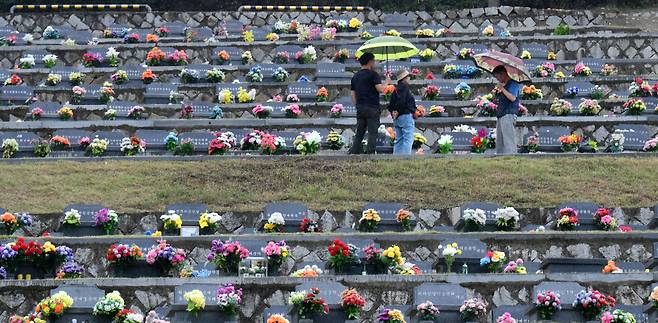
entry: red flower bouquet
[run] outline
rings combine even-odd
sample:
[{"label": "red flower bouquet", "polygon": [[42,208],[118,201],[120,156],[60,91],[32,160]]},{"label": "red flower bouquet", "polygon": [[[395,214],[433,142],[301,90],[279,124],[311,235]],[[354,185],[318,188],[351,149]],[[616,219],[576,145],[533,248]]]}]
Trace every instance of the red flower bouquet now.
[{"label": "red flower bouquet", "polygon": [[361,309],[365,306],[365,299],[354,289],[347,289],[341,293],[341,304],[346,313],[348,320],[359,320],[360,313]]},{"label": "red flower bouquet", "polygon": [[342,272],[346,269],[353,264],[357,263],[356,252],[356,247],[350,246],[339,239],[335,239],[332,243],[328,248],[330,255],[329,264],[338,272]]}]

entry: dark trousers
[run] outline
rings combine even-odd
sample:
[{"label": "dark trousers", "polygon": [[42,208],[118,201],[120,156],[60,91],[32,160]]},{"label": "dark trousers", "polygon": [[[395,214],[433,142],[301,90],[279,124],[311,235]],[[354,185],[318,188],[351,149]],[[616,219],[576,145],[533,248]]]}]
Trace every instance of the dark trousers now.
[{"label": "dark trousers", "polygon": [[366,154],[375,154],[376,143],[378,134],[378,129],[380,125],[380,108],[371,106],[357,106],[357,127],[355,136],[351,147],[348,154],[359,154],[363,153],[362,142],[367,129],[368,134],[368,140]]}]

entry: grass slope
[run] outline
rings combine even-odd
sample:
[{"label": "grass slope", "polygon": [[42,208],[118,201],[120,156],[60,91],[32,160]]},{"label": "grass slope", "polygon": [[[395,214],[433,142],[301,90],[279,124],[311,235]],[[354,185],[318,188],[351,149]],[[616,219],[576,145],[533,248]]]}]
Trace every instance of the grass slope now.
[{"label": "grass slope", "polygon": [[149,161],[65,162],[21,164],[0,164],[0,207],[15,211],[27,211],[35,213],[59,212],[69,203],[100,202],[121,212],[157,211],[174,202],[205,202],[212,210],[260,211],[267,202],[285,200],[302,201],[314,210],[357,210],[368,201],[397,201],[407,203],[413,208],[440,208],[456,206],[470,200],[493,201],[520,207],[553,206],[567,200],[587,200],[610,206],[648,206],[658,204],[658,159],[617,157],[574,158],[452,158],[396,160],[334,160],[287,158],[279,160],[227,159],[189,162]]}]

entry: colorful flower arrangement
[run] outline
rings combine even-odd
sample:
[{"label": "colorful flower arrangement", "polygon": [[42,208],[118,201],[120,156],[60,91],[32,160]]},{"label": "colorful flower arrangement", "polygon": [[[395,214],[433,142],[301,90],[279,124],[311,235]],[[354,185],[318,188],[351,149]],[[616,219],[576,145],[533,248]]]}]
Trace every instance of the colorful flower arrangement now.
[{"label": "colorful flower arrangement", "polygon": [[418,314],[419,319],[423,321],[435,321],[438,317],[440,313],[438,308],[430,301],[427,301],[420,304],[416,307],[416,310]]},{"label": "colorful flower arrangement", "polygon": [[174,268],[182,266],[186,259],[186,254],[184,250],[179,248],[175,248],[166,242],[166,240],[159,240],[157,245],[155,245],[146,253],[146,262],[150,265],[157,265],[162,269],[164,273],[167,273]]},{"label": "colorful flower arrangement", "polygon": [[400,310],[384,308],[380,312],[377,318],[378,322],[383,323],[406,323],[404,316]]},{"label": "colorful flower arrangement", "polygon": [[119,55],[120,55],[118,51],[116,51],[114,47],[109,47],[105,54],[105,59],[110,67],[117,67],[120,63],[119,59]]},{"label": "colorful flower arrangement", "polygon": [[64,314],[64,312],[72,306],[74,302],[72,298],[64,291],[60,291],[53,295],[45,298],[38,303],[35,308],[35,315],[38,317],[42,317],[46,319],[56,319]]},{"label": "colorful flower arrangement", "polygon": [[2,145],[2,157],[5,158],[11,158],[17,153],[19,149],[19,145],[16,139],[10,138],[8,138],[3,140]]},{"label": "colorful flower arrangement", "polygon": [[489,273],[495,273],[499,272],[503,269],[503,265],[506,261],[506,256],[504,252],[498,251],[487,251],[486,256],[480,259],[480,266],[485,268]]},{"label": "colorful flower arrangement", "polygon": [[603,85],[595,85],[592,89],[591,94],[590,92],[590,97],[595,100],[599,100],[604,99],[608,97],[611,91],[607,86]]},{"label": "colorful flower arrangement", "polygon": [[109,235],[114,232],[118,224],[118,214],[114,210],[110,210],[106,208],[99,210],[95,215],[95,226],[100,227],[105,233]]},{"label": "colorful flower arrangement", "polygon": [[219,83],[224,81],[225,79],[225,73],[221,70],[217,68],[209,69],[206,73],[206,78],[208,82],[215,83]]},{"label": "colorful flower arrangement", "polygon": [[243,37],[243,41],[247,43],[251,43],[255,41],[253,31],[249,30],[246,30],[242,32]]},{"label": "colorful flower arrangement", "polygon": [[139,153],[144,153],[146,146],[146,142],[142,140],[136,136],[132,136],[130,137],[124,137],[121,142],[120,147],[120,151],[126,156],[134,156]]},{"label": "colorful flower arrangement", "polygon": [[358,222],[360,231],[371,232],[375,231],[378,225],[381,220],[381,218],[379,214],[376,210],[372,209],[367,209],[362,212],[362,215]]},{"label": "colorful flower arrangement", "polygon": [[527,60],[532,59],[532,56],[530,52],[526,50],[523,50],[520,56],[521,59]]},{"label": "colorful flower arrangement", "polygon": [[537,88],[533,85],[527,86],[523,86],[521,93],[521,99],[524,100],[539,100],[543,99],[543,94],[541,90]]},{"label": "colorful flower arrangement", "polygon": [[315,48],[311,45],[309,45],[301,51],[298,51],[295,55],[295,59],[301,64],[309,64],[313,62],[317,59],[317,54]]},{"label": "colorful flower arrangement", "polygon": [[[181,83],[186,84],[196,83],[200,80],[200,75],[198,71],[193,69],[190,69],[184,68],[180,71],[179,75]],[[261,77],[262,79],[262,74]]]},{"label": "colorful flower arrangement", "polygon": [[348,49],[346,48],[342,48],[335,53],[333,58],[334,62],[343,63],[349,58],[350,54]]},{"label": "colorful flower arrangement", "polygon": [[441,135],[441,136],[437,141],[437,147],[436,152],[440,154],[448,154],[452,152],[453,150],[453,137],[450,135]]},{"label": "colorful flower arrangement", "polygon": [[222,155],[224,154],[237,145],[235,135],[231,132],[216,132],[214,137],[210,142],[208,148],[208,155]]},{"label": "colorful flower arrangement", "polygon": [[495,213],[496,225],[499,230],[506,231],[510,231],[514,229],[517,225],[520,219],[519,214],[513,207],[509,207],[505,208],[501,208],[497,209],[494,213]]},{"label": "colorful flower arrangement", "polygon": [[286,147],[286,142],[284,138],[266,133],[262,136],[259,148],[262,154],[269,155],[276,155],[282,153]]},{"label": "colorful flower arrangement", "polygon": [[604,64],[604,65],[601,70],[601,74],[604,76],[612,76],[617,74],[617,69],[614,65],[610,64]]},{"label": "colorful flower arrangement", "polygon": [[348,320],[359,320],[360,316],[360,312],[365,305],[365,299],[354,289],[345,289],[341,294],[341,305],[345,312]]},{"label": "colorful flower arrangement", "polygon": [[586,77],[591,75],[592,73],[591,69],[587,66],[582,63],[575,64],[573,76],[581,76]]},{"label": "colorful flower arrangement", "polygon": [[515,261],[510,261],[503,270],[504,273],[506,273],[527,274],[527,270],[525,266],[524,265],[523,266],[524,262],[521,258],[519,258]]},{"label": "colorful flower arrangement", "polygon": [[302,132],[294,140],[293,144],[297,152],[303,155],[310,155],[315,154],[319,151],[322,138],[316,130],[311,132]]},{"label": "colorful flower arrangement", "polygon": [[140,40],[140,35],[135,33],[128,33],[130,34],[126,34],[123,38],[124,43],[138,43]]},{"label": "colorful flower arrangement", "polygon": [[238,313],[241,302],[242,304],[243,290],[241,289],[236,289],[234,285],[229,283],[219,287],[216,293],[217,304],[219,305],[220,312],[233,317]]},{"label": "colorful flower arrangement", "polygon": [[658,151],[658,137],[654,137],[646,141],[643,146],[643,151],[649,152],[653,152]]},{"label": "colorful flower arrangement", "polygon": [[33,313],[23,317],[18,315],[14,315],[9,318],[9,323],[46,323],[46,320],[44,320],[39,316]]},{"label": "colorful flower arrangement", "polygon": [[60,108],[57,112],[59,119],[65,121],[72,119],[74,114],[72,109],[68,107],[64,106],[65,107]]},{"label": "colorful flower arrangement", "polygon": [[186,311],[190,312],[194,316],[198,315],[198,312],[205,308],[206,302],[205,295],[199,290],[196,289],[191,291],[184,293],[184,298],[187,303]]},{"label": "colorful flower arrangement", "polygon": [[267,35],[266,33],[265,39],[269,41],[274,42],[278,41],[280,38],[278,34],[276,33],[268,33]]},{"label": "colorful flower arrangement", "polygon": [[574,309],[579,310],[587,322],[594,319],[600,315],[609,308],[611,308],[615,306],[616,301],[614,297],[605,295],[596,290],[588,291],[581,290],[576,296],[576,299],[573,304]]},{"label": "colorful flower arrangement", "polygon": [[156,43],[160,40],[159,39],[158,35],[154,34],[147,34],[146,37],[146,42],[149,43]]},{"label": "colorful flower arrangement", "polygon": [[349,267],[358,262],[356,254],[356,247],[347,244],[343,242],[339,239],[335,239],[332,243],[328,248],[329,254],[330,254],[329,261],[330,266],[335,269],[336,272],[343,272]]},{"label": "colorful flower arrangement", "polygon": [[579,111],[579,113],[583,116],[591,116],[598,115],[601,110],[601,106],[599,104],[597,100],[587,99],[582,99],[581,102],[578,107]]},{"label": "colorful flower arrangement", "polygon": [[620,309],[616,309],[611,313],[608,311],[604,312],[600,317],[601,323],[636,323],[636,319],[633,314]]},{"label": "colorful flower arrangement", "polygon": [[21,57],[19,60],[18,69],[29,69],[34,67],[36,63],[35,64],[35,59],[33,55],[29,54],[28,53],[25,57]]},{"label": "colorful flower arrangement", "polygon": [[15,74],[12,74],[11,76],[4,81],[4,86],[14,86],[19,85],[23,83],[23,81],[21,77]]},{"label": "colorful flower arrangement", "polygon": [[200,229],[205,231],[214,232],[218,229],[219,223],[220,222],[222,218],[219,214],[212,212],[203,212],[200,216],[198,221],[199,227]]},{"label": "colorful flower arrangement", "polygon": [[[433,101],[437,99],[440,93],[440,89],[436,86],[430,84],[422,90],[423,96],[423,100]],[[393,91],[395,89],[394,85],[393,87]]]},{"label": "colorful flower arrangement", "polygon": [[334,150],[339,150],[345,145],[345,141],[342,135],[341,136],[338,132],[331,130],[333,131],[330,131],[327,137],[327,144],[329,149]]},{"label": "colorful flower arrangement", "polygon": [[325,301],[319,295],[321,291],[317,288],[311,288],[309,293],[308,291],[292,292],[288,300],[289,305],[292,305],[300,318],[311,318],[316,315],[320,315],[329,313],[329,308]]},{"label": "colorful flower arrangement", "polygon": [[131,245],[123,244],[112,244],[108,249],[106,253],[106,258],[111,264],[118,265],[122,265],[122,266],[131,264],[143,257],[142,250],[135,244]]},{"label": "colorful flower arrangement", "polygon": [[79,226],[81,217],[80,213],[75,209],[71,209],[67,211],[66,210],[63,222],[64,225],[75,226]]},{"label": "colorful flower arrangement", "polygon": [[561,136],[558,138],[558,142],[560,142],[561,146],[561,150],[564,152],[570,152],[578,149],[582,141],[582,137],[574,133],[573,134],[566,136]]},{"label": "colorful flower arrangement", "polygon": [[252,113],[258,118],[260,119],[264,119],[268,118],[273,111],[273,107],[269,106],[265,106],[258,104],[252,109]]},{"label": "colorful flower arrangement", "polygon": [[456,55],[457,59],[464,60],[472,59],[474,57],[475,53],[475,51],[471,48],[461,48],[457,54]]},{"label": "colorful flower arrangement", "polygon": [[360,20],[357,18],[351,18],[348,23],[348,30],[353,31],[357,31],[360,27],[361,29],[362,24],[361,20]]},{"label": "colorful flower arrangement", "polygon": [[429,112],[428,116],[431,117],[440,117],[445,113],[445,109],[443,106],[439,105],[432,105],[429,110]]},{"label": "colorful flower arrangement", "polygon": [[51,74],[48,74],[45,84],[49,86],[54,86],[58,85],[61,81],[62,77],[58,74],[54,74],[50,73]]},{"label": "colorful flower arrangement", "polygon": [[564,208],[558,211],[558,217],[555,226],[557,230],[566,231],[570,231],[575,230],[578,225],[579,227],[579,221],[577,212],[572,208]]},{"label": "colorful flower arrangement", "polygon": [[316,102],[327,102],[328,98],[328,90],[324,87],[320,87],[317,92],[316,95]]},{"label": "colorful flower arrangement", "polygon": [[654,287],[649,297],[649,301],[653,308],[658,308],[658,286],[656,287]]},{"label": "colorful flower arrangement", "polygon": [[317,222],[318,221],[316,221],[310,218],[306,217],[301,221],[299,230],[303,233],[307,233],[320,232],[320,228]]},{"label": "colorful flower arrangement", "polygon": [[454,92],[458,100],[466,100],[470,97],[471,93],[471,87],[467,84],[465,82],[461,82],[455,87]]},{"label": "colorful flower arrangement", "polygon": [[136,120],[142,119],[142,116],[145,111],[144,107],[137,105],[135,106],[134,106],[128,111],[127,116],[128,118]]},{"label": "colorful flower arrangement", "polygon": [[291,104],[284,107],[282,109],[282,113],[283,111],[287,119],[288,118],[298,118],[301,114],[301,110],[298,104]]},{"label": "colorful flower arrangement", "polygon": [[267,323],[289,323],[291,322],[287,319],[285,317],[283,314],[271,314],[268,318],[266,322]]},{"label": "colorful flower arrangement", "polygon": [[257,82],[262,82],[263,80],[262,68],[258,65],[251,67],[249,71],[246,75],[245,77],[248,82],[254,82],[259,83]]},{"label": "colorful flower arrangement", "polygon": [[464,221],[465,227],[470,231],[477,231],[481,230],[484,226],[486,222],[486,215],[484,211],[480,209],[465,209],[463,212],[462,218]]},{"label": "colorful flower arrangement", "polygon": [[433,30],[428,28],[424,28],[426,29],[420,29],[416,30],[415,34],[417,38],[433,38],[434,36],[435,35]]},{"label": "colorful flower arrangement", "polygon": [[153,47],[147,54],[146,59],[146,65],[151,66],[155,66],[162,65],[166,58],[166,54],[161,50],[157,47]]},{"label": "colorful flower arrangement", "polygon": [[116,118],[117,111],[114,109],[108,109],[104,112],[103,119],[106,120],[115,120]]},{"label": "colorful flower arrangement", "polygon": [[178,214],[173,210],[168,210],[168,212],[167,213],[160,216],[160,220],[163,221],[164,230],[166,231],[173,232],[180,230],[182,226],[182,219],[180,215]]},{"label": "colorful flower arrangement", "polygon": [[218,240],[212,240],[211,250],[207,257],[208,261],[212,262],[217,268],[229,273],[238,273],[239,262],[249,257],[249,250],[241,245],[238,241],[233,242]]},{"label": "colorful flower arrangement", "polygon": [[11,235],[19,229],[22,228],[31,226],[33,222],[31,215],[26,213],[18,213],[15,215],[6,211],[0,218],[0,222],[4,227],[4,231],[7,235]]},{"label": "colorful flower arrangement", "polygon": [[608,209],[604,208],[599,208],[593,215],[594,222],[602,229],[606,231],[616,231],[618,227],[616,220],[612,215]]},{"label": "colorful flower arrangement", "polygon": [[46,68],[54,68],[57,63],[58,59],[57,55],[51,54],[47,54],[42,58],[42,62]]},{"label": "colorful flower arrangement", "polygon": [[82,98],[86,93],[87,92],[85,88],[79,86],[75,86],[72,88],[71,103],[78,104],[81,102]]},{"label": "colorful flower arrangement", "polygon": [[497,110],[498,106],[495,103],[483,98],[484,97],[478,97],[476,101],[476,108],[480,113],[480,115],[487,117],[495,117],[497,114]]},{"label": "colorful flower arrangement", "polygon": [[219,63],[221,65],[226,64],[230,62],[230,55],[226,50],[222,50],[218,53]]},{"label": "colorful flower arrangement", "polygon": [[250,63],[253,59],[253,57],[251,51],[246,51],[242,53],[241,58],[241,63],[245,65]]},{"label": "colorful flower arrangement", "polygon": [[471,298],[464,301],[463,306],[462,304],[459,311],[460,313],[460,318],[464,321],[477,321],[486,314],[486,303],[478,298]]},{"label": "colorful flower arrangement", "polygon": [[108,140],[106,139],[101,139],[97,137],[95,137],[91,142],[87,148],[86,150],[91,156],[95,157],[99,157],[103,155],[107,149],[109,144]]},{"label": "colorful flower arrangement", "polygon": [[264,231],[267,233],[281,232],[283,229],[285,225],[285,220],[280,212],[273,212],[269,217],[267,221],[264,225]]},{"label": "colorful flower arrangement", "polygon": [[543,320],[551,320],[554,314],[562,309],[560,299],[560,295],[549,290],[547,291],[539,292],[535,300],[535,307],[538,313],[539,318]]},{"label": "colorful flower arrangement", "polygon": [[646,111],[646,106],[642,99],[636,98],[631,98],[623,104],[623,107],[626,112],[627,113],[631,115],[640,115]]},{"label": "colorful flower arrangement", "polygon": [[554,64],[549,62],[547,62],[540,65],[536,66],[534,70],[533,71],[533,76],[538,77],[544,78],[553,76],[555,72],[556,69]]},{"label": "colorful flower arrangement", "polygon": [[140,314],[133,311],[129,309],[123,309],[119,313],[118,312],[114,318],[114,322],[127,323],[139,323],[144,322],[144,317]]},{"label": "colorful flower arrangement", "polygon": [[307,265],[301,269],[295,271],[290,275],[291,277],[304,278],[312,278],[317,277],[323,273],[323,272],[320,268],[315,265],[311,266]]},{"label": "colorful flower arrangement", "polygon": [[188,63],[188,58],[186,53],[182,50],[175,50],[167,56],[167,62],[172,65],[180,66],[189,64]]},{"label": "colorful flower arrangement", "polygon": [[617,267],[614,261],[609,259],[607,263],[602,270],[603,273],[623,273],[623,271],[621,268]]},{"label": "colorful flower arrangement", "polygon": [[110,319],[113,318],[121,311],[125,308],[125,302],[118,291],[114,291],[103,296],[105,297],[100,298],[94,306],[92,314],[95,316],[99,316]]},{"label": "colorful flower arrangement", "polygon": [[401,226],[404,232],[405,231],[410,231],[414,228],[411,227],[412,223],[412,221],[413,213],[409,211],[404,209],[400,209],[396,214],[396,220]]},{"label": "colorful flower arrangement", "polygon": [[505,312],[505,313],[497,318],[496,323],[517,323],[517,320],[514,318],[512,316],[509,312]]},{"label": "colorful flower arrangement", "polygon": [[103,104],[105,104],[113,102],[115,98],[115,93],[112,87],[112,84],[108,82],[104,82],[100,89],[100,96],[99,101]]},{"label": "colorful flower arrangement", "polygon": [[268,267],[273,271],[278,271],[279,266],[288,258],[289,252],[288,246],[286,245],[285,241],[281,241],[277,242],[273,241],[269,241],[267,245],[262,249],[268,260]]}]

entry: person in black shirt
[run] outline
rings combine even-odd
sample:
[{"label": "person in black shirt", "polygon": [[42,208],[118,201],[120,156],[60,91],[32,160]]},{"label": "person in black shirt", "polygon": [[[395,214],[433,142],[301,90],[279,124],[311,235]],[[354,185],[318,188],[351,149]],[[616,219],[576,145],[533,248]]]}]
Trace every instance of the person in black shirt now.
[{"label": "person in black shirt", "polygon": [[368,132],[368,137],[367,154],[374,154],[375,150],[381,113],[379,99],[379,95],[384,92],[386,86],[390,84],[390,77],[387,78],[383,85],[379,74],[373,70],[375,64],[374,55],[371,53],[363,53],[359,59],[362,69],[355,74],[351,81],[351,94],[352,100],[356,107],[357,113],[357,129],[352,146],[349,151],[350,154],[358,154],[362,153],[362,141],[366,131]]},{"label": "person in black shirt", "polygon": [[410,75],[408,71],[403,70],[398,73],[397,78],[398,84],[391,97],[390,103],[388,108],[394,121],[395,139],[393,150],[393,154],[403,154],[410,155],[412,152],[412,147],[414,139],[414,129],[415,131],[414,115],[416,111],[416,102],[409,88],[409,83]]}]

